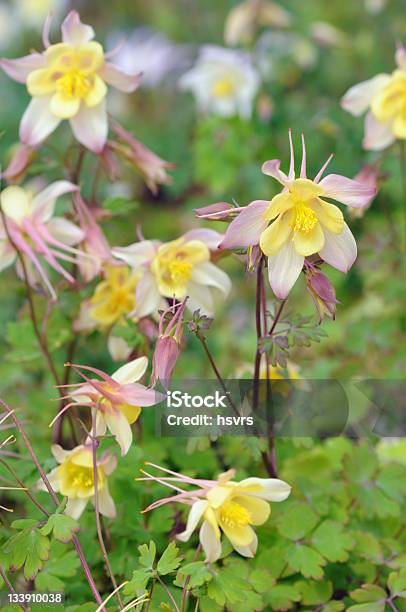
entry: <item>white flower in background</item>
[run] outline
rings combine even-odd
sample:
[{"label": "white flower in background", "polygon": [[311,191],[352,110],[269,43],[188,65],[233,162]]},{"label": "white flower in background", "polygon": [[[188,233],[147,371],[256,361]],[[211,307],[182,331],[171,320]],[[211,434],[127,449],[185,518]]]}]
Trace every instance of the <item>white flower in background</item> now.
[{"label": "white flower in background", "polygon": [[382,12],[382,10],[386,7],[387,3],[387,0],[364,0],[365,6],[366,11],[372,15],[376,15]]},{"label": "white flower in background", "polygon": [[0,5],[0,49],[5,49],[12,45],[18,32],[17,22],[16,22],[8,4],[1,2]]},{"label": "white flower in background", "polygon": [[291,22],[291,15],[281,6],[268,0],[246,0],[232,8],[227,16],[224,29],[224,38],[227,45],[237,45],[241,43],[250,43],[260,27],[272,27],[281,28],[288,27]]},{"label": "white flower in background", "polygon": [[82,144],[96,154],[102,151],[106,143],[108,131],[108,119],[106,105],[106,97],[109,85],[125,92],[133,92],[138,85],[141,75],[125,73],[114,65],[108,62],[102,46],[93,40],[95,34],[92,27],[81,22],[79,15],[76,11],[71,11],[62,24],[62,42],[50,45],[48,38],[48,19],[45,23],[43,37],[45,49],[43,53],[35,52],[18,59],[0,59],[0,66],[12,79],[25,84],[32,99],[20,122],[20,138],[23,144],[36,147],[48,137],[63,120],[69,120],[75,138]]},{"label": "white flower in background", "polygon": [[210,45],[206,45],[201,48],[200,54],[194,67],[182,76],[179,83],[182,89],[191,91],[194,95],[199,110],[206,113],[212,113],[224,117],[231,117],[237,115],[246,119],[251,116],[253,103],[259,87],[260,81],[259,75],[252,63],[251,56],[246,52]]},{"label": "white flower in background", "polygon": [[157,241],[144,240],[125,247],[117,247],[112,250],[113,255],[128,264],[136,272],[141,272],[141,277],[136,288],[136,306],[132,314],[140,318],[155,314],[165,302],[163,298],[182,300],[188,295],[187,307],[193,312],[199,308],[203,314],[211,316],[214,314],[216,298],[226,299],[231,287],[231,282],[227,274],[210,261],[211,251],[216,252],[223,236],[212,230],[203,228],[189,231],[177,240],[164,243]]},{"label": "white flower in background", "polygon": [[365,131],[363,145],[364,149],[379,151],[391,145],[397,140],[406,140],[406,47],[402,46],[397,49],[395,58],[397,67],[391,74],[381,73],[368,80],[353,86],[347,91],[341,101],[342,108],[358,118],[367,111],[365,121]]},{"label": "white flower in background", "polygon": [[186,46],[175,44],[162,33],[154,31],[147,27],[140,27],[129,33],[125,31],[113,32],[108,41],[109,45],[119,48],[114,55],[115,64],[125,72],[132,73],[142,72],[143,76],[140,86],[147,88],[155,88],[171,73],[177,70],[184,70],[190,62],[188,60],[188,52]]}]

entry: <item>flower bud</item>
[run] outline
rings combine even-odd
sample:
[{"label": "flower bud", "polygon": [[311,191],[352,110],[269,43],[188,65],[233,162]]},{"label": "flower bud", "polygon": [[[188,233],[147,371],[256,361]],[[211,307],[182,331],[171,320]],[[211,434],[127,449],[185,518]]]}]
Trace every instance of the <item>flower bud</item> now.
[{"label": "flower bud", "polygon": [[[165,388],[167,388],[180,353],[180,345],[182,337],[182,331],[183,317],[187,299],[186,297],[182,303],[171,307],[161,313],[159,325],[159,333],[153,357],[153,369],[151,382],[154,386],[159,379]],[[166,329],[164,331],[164,326],[167,321]],[[171,317],[168,323],[168,316]]]},{"label": "flower bud", "polygon": [[319,319],[319,324],[326,318],[335,320],[336,304],[340,302],[337,302],[335,290],[326,275],[315,269],[307,269],[306,274],[306,278],[307,288],[313,300],[320,318]]}]

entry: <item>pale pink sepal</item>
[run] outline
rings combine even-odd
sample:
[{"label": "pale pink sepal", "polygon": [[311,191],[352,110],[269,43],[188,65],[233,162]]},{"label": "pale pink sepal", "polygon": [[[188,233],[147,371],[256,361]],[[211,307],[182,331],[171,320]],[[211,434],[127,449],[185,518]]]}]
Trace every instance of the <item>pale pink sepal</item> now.
[{"label": "pale pink sepal", "polygon": [[73,10],[67,15],[61,26],[62,34],[62,39],[64,43],[75,45],[85,44],[94,38],[95,33],[92,27],[81,22],[80,17],[77,11]]},{"label": "pale pink sepal", "polygon": [[365,134],[363,144],[364,149],[378,151],[382,150],[391,145],[396,139],[394,134],[393,134],[391,122],[379,122],[370,111],[366,116],[365,121]]},{"label": "pale pink sepal", "polygon": [[35,147],[48,137],[56,128],[60,124],[61,119],[52,114],[49,109],[49,97],[44,96],[39,98],[33,98],[24,113],[21,121],[19,130],[20,138],[23,144]]},{"label": "pale pink sepal", "polygon": [[100,154],[106,144],[108,132],[108,119],[105,100],[103,100],[98,106],[89,108],[82,104],[78,113],[70,119],[71,128],[77,140],[87,148],[96,154]]},{"label": "pale pink sepal", "polygon": [[390,79],[390,76],[385,74],[379,74],[371,79],[355,85],[348,90],[341,101],[341,107],[355,116],[360,116],[367,110],[373,97],[383,89]]},{"label": "pale pink sepal", "polygon": [[376,194],[376,188],[361,183],[343,176],[335,174],[331,174],[322,179],[319,184],[321,188],[325,191],[324,196],[330,198],[334,199],[344,204],[354,208],[364,208]]},{"label": "pale pink sepal", "polygon": [[25,83],[29,74],[33,71],[41,68],[44,66],[45,60],[41,54],[37,53],[33,53],[17,59],[6,59],[4,58],[0,59],[0,66],[9,77],[18,82]]},{"label": "pale pink sepal", "polygon": [[280,299],[285,299],[294,285],[299,276],[304,264],[304,257],[298,254],[295,249],[292,241],[287,241],[281,248],[276,255],[268,258],[268,274],[271,287],[276,296]]},{"label": "pale pink sepal", "polygon": [[324,227],[325,241],[324,247],[319,252],[320,257],[327,263],[339,270],[343,272],[348,272],[357,257],[357,247],[356,242],[347,224],[345,224],[343,231],[338,235],[333,234]]},{"label": "pale pink sepal", "polygon": [[110,85],[123,92],[128,93],[135,91],[139,85],[142,77],[142,73],[130,74],[123,71],[111,63],[106,63],[102,68],[99,74],[102,79]]},{"label": "pale pink sepal", "polygon": [[236,218],[232,221],[227,230],[224,238],[220,246],[223,248],[231,249],[237,247],[244,248],[255,245],[259,243],[260,236],[267,226],[269,222],[263,217],[269,205],[269,201],[262,200],[258,200],[253,202],[241,210]]}]

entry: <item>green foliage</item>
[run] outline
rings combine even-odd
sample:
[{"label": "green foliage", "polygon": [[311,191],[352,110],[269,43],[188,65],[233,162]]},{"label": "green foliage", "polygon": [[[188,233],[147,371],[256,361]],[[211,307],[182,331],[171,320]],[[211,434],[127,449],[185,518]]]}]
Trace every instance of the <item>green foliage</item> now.
[{"label": "green foliage", "polygon": [[28,519],[13,521],[12,527],[20,532],[10,537],[1,548],[1,556],[5,565],[13,571],[23,567],[24,569],[24,575],[27,580],[32,580],[42,568],[49,555],[50,543],[49,539],[40,533],[37,521]]},{"label": "green foliage", "polygon": [[79,531],[79,524],[76,520],[65,514],[56,513],[50,516],[46,524],[40,530],[41,534],[48,535],[52,532],[55,539],[60,542],[66,543],[72,539],[73,535]]}]

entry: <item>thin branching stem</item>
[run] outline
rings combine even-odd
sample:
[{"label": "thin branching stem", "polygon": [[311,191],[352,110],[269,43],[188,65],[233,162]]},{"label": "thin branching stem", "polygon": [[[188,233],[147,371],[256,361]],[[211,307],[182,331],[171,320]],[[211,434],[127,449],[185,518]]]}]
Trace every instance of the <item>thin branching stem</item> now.
[{"label": "thin branching stem", "polygon": [[120,595],[117,583],[114,576],[108,556],[107,550],[104,542],[101,522],[100,520],[99,501],[98,480],[97,457],[98,440],[96,430],[97,413],[99,405],[97,403],[92,416],[92,435],[91,439],[92,443],[93,470],[94,482],[94,502],[97,532],[101,551],[103,556],[108,573],[112,583],[115,594],[121,611],[123,608],[123,604]]}]

